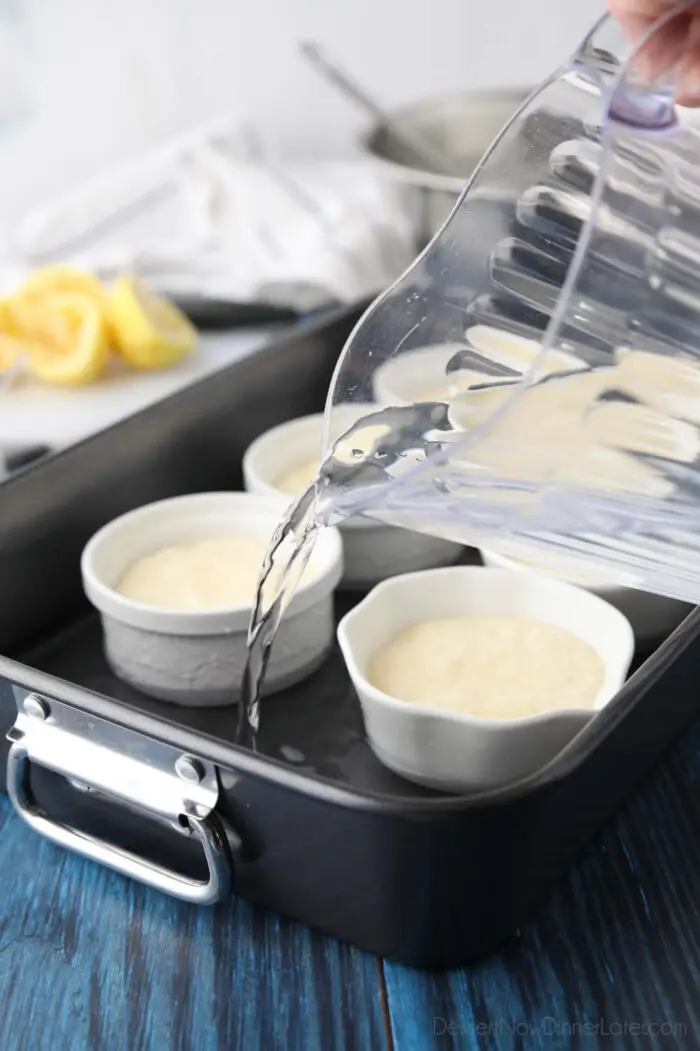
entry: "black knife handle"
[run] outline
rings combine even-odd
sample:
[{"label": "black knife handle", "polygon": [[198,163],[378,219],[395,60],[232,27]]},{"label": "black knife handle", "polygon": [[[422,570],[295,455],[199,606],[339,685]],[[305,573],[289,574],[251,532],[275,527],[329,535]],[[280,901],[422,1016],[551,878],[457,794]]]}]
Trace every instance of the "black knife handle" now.
[{"label": "black knife handle", "polygon": [[249,326],[279,323],[290,323],[298,320],[298,314],[291,308],[263,302],[240,302],[177,294],[169,296],[195,326],[202,330],[223,330]]}]

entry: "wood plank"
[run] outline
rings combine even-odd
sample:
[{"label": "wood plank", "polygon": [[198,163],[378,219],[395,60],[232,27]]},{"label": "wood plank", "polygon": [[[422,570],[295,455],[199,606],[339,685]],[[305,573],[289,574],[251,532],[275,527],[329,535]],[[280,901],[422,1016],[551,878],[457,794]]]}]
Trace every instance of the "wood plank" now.
[{"label": "wood plank", "polygon": [[30,831],[14,814],[3,796],[0,807],[0,1047],[5,1051],[318,1051],[381,1051],[388,1047],[380,967],[374,958],[236,899],[211,909],[188,906],[60,850]]},{"label": "wood plank", "polygon": [[700,1041],[700,795],[700,721],[653,772],[566,879],[532,924],[500,952],[468,968],[440,975],[428,975],[385,962],[384,971],[395,1051],[449,1051],[559,1051],[565,1048],[594,1048],[697,1051]]}]

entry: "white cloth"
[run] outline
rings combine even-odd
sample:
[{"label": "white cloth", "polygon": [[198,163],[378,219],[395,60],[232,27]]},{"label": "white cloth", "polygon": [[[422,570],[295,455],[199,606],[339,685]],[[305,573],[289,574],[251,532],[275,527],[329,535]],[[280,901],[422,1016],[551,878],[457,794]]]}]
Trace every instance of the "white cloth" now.
[{"label": "white cloth", "polygon": [[411,262],[414,254],[413,231],[394,188],[369,162],[285,164],[265,160],[242,133],[219,121],[191,134],[33,211],[10,238],[14,262],[22,269],[49,261],[70,261],[108,277],[128,269],[161,290],[244,301],[268,300],[304,309],[330,301],[350,303],[374,294],[391,284]]}]

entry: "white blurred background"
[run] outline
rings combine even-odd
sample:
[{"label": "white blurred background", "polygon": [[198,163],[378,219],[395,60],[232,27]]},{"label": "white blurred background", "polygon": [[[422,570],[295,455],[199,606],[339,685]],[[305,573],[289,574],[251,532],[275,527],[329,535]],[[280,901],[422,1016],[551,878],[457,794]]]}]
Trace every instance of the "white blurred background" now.
[{"label": "white blurred background", "polygon": [[287,154],[334,158],[349,155],[364,118],[330,88],[326,90],[296,51],[299,39],[314,38],[390,107],[442,90],[535,83],[561,62],[603,10],[598,0],[297,0],[0,0],[0,114],[5,126],[0,141],[0,224],[53,190],[61,190],[112,161],[137,153],[141,148],[224,111],[253,122],[270,146]]}]

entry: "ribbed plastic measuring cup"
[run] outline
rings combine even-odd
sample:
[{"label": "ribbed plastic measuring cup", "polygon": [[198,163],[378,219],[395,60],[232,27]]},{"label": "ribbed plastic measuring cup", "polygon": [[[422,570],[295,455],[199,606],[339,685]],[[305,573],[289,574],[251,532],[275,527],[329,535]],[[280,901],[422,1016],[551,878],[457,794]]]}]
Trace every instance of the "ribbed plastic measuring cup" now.
[{"label": "ribbed plastic measuring cup", "polygon": [[529,99],[489,151],[443,229],[403,278],[371,307],[353,332],[336,370],[326,413],[346,403],[366,403],[370,417],[337,454],[346,471],[334,499],[343,509],[470,543],[522,544],[598,564],[614,578],[680,598],[700,601],[700,130],[674,107],[672,70],[647,85],[638,74],[664,25],[681,29],[689,5],[683,4],[644,40],[631,45],[613,20],[603,19],[572,58]]}]

